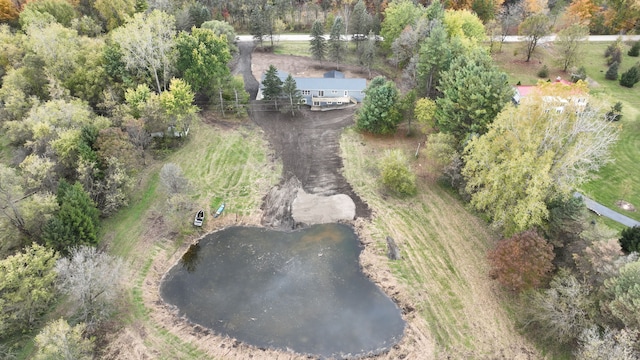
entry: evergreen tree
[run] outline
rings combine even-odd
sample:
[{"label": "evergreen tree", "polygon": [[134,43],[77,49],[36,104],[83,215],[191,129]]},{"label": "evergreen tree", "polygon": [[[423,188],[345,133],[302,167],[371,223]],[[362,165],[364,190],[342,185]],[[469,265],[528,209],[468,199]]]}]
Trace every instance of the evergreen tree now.
[{"label": "evergreen tree", "polygon": [[275,105],[276,109],[278,109],[278,98],[282,95],[283,89],[283,81],[279,78],[277,69],[274,65],[270,65],[269,68],[265,74],[265,78],[262,82],[263,88],[263,95],[265,100],[273,100]]},{"label": "evergreen tree", "polygon": [[368,33],[370,28],[370,17],[366,10],[366,6],[362,0],[358,0],[354,7],[353,13],[351,17],[351,31],[354,35],[354,39],[356,42],[356,48],[359,49],[360,45],[360,40],[364,40],[364,35]]},{"label": "evergreen tree", "polygon": [[634,57],[638,57],[640,54],[640,41],[636,41],[632,46],[628,52],[628,56]]},{"label": "evergreen tree", "polygon": [[250,17],[250,33],[253,37],[254,41],[257,41],[261,48],[263,45],[264,38],[266,35],[266,25],[263,16],[262,12],[256,8],[251,12]]},{"label": "evergreen tree", "polygon": [[630,88],[632,88],[636,83],[640,81],[640,64],[636,64],[629,69],[624,73],[621,75],[620,80],[620,85]]},{"label": "evergreen tree", "polygon": [[99,221],[99,212],[95,205],[80,183],[72,185],[63,180],[58,187],[57,199],[60,206],[58,211],[45,227],[43,237],[47,245],[61,252],[65,253],[72,247],[80,245],[96,245],[98,240],[97,236]]},{"label": "evergreen tree", "polygon": [[508,83],[506,74],[497,68],[489,54],[482,48],[477,47],[470,54],[459,56],[453,60],[449,69],[443,73],[439,87],[442,96],[436,100],[437,107],[436,116],[437,123],[441,130],[452,134],[460,141],[470,134],[484,134],[488,126],[513,96],[513,89]]},{"label": "evergreen tree", "polygon": [[310,48],[313,58],[321,61],[325,60],[326,54],[326,41],[324,37],[324,25],[320,20],[316,20],[312,25],[311,34]]},{"label": "evergreen tree", "polygon": [[286,112],[290,111],[292,116],[294,116],[296,111],[299,109],[299,105],[302,98],[301,93],[297,88],[297,84],[290,73],[285,80],[282,89],[282,95],[287,98],[286,104],[281,110],[282,112]]},{"label": "evergreen tree", "polygon": [[401,117],[397,107],[398,91],[393,82],[385,80],[385,78],[380,76],[373,79],[365,91],[366,95],[364,99],[363,103],[356,116],[356,125],[359,130],[377,134],[389,134],[395,132],[397,125],[400,121]]},{"label": "evergreen tree", "polygon": [[618,75],[619,63],[615,60],[609,67],[604,77],[608,80],[618,80]]},{"label": "evergreen tree", "polygon": [[432,97],[434,95],[436,86],[439,81],[441,71],[446,70],[451,57],[451,51],[446,32],[442,24],[434,26],[429,35],[423,42],[420,48],[417,69],[418,92],[420,96]]},{"label": "evergreen tree", "polygon": [[628,253],[635,252],[640,252],[640,226],[635,226],[633,227],[629,227],[625,229],[621,232],[621,237],[619,240],[622,249]]},{"label": "evergreen tree", "polygon": [[344,57],[344,45],[341,39],[341,34],[343,33],[344,25],[342,18],[343,17],[337,16],[332,26],[329,41],[329,59],[335,62],[337,67],[339,67],[339,64]]}]

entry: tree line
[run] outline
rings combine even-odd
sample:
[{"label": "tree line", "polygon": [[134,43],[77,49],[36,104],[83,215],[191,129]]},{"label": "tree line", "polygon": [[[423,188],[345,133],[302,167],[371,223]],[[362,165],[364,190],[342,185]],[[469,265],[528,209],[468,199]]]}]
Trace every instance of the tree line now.
[{"label": "tree line", "polygon": [[[0,126],[2,130],[2,150],[0,171],[0,357],[11,358],[38,328],[36,358],[55,358],[68,353],[74,359],[93,358],[96,348],[95,337],[105,335],[105,324],[115,309],[114,301],[121,295],[122,260],[97,249],[101,221],[129,204],[136,179],[149,154],[159,154],[181,144],[200,110],[196,102],[227,116],[244,116],[248,99],[242,79],[231,76],[228,64],[236,50],[234,29],[227,21],[213,20],[206,5],[193,3],[167,4],[124,0],[120,2],[43,0],[30,2],[0,1]],[[44,316],[63,298],[73,314],[43,325]]]}]

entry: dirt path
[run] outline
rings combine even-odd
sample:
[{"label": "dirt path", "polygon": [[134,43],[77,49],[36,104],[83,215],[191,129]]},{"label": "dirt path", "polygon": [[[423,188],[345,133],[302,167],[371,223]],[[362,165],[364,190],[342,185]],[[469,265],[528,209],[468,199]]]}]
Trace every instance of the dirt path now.
[{"label": "dirt path", "polygon": [[[282,159],[283,167],[281,186],[266,197],[263,207],[265,214],[264,225],[282,228],[291,228],[296,226],[289,209],[297,192],[290,179],[297,179],[304,191],[310,194],[325,196],[344,194],[350,197],[355,204],[356,217],[369,217],[371,212],[366,203],[359,198],[342,174],[342,160],[339,154],[339,139],[343,129],[353,124],[354,109],[349,109],[321,112],[312,112],[305,109],[296,117],[267,109],[254,100],[250,113],[251,119],[263,129],[278,157]],[[300,75],[316,76],[326,70],[323,66],[307,58],[280,56],[264,53],[250,53],[253,47],[252,43],[240,43],[240,58],[233,73],[242,75],[245,80],[245,89],[253,95],[257,90],[258,82],[254,76],[272,64],[276,65],[278,69]],[[318,218],[327,218],[326,214],[319,213]]]}]

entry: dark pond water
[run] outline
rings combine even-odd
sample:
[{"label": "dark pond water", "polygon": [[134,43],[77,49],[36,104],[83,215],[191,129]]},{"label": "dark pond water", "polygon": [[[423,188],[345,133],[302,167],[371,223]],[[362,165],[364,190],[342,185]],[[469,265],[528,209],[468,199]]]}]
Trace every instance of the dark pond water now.
[{"label": "dark pond water", "polygon": [[403,334],[404,324],[397,306],[360,271],[358,260],[360,249],[359,242],[352,228],[342,224],[323,224],[292,232],[282,232],[250,227],[234,227],[210,234],[188,250],[180,262],[167,273],[161,285],[161,296],[166,302],[177,306],[180,313],[193,322],[259,347],[288,348],[300,353],[314,354],[323,357],[347,357],[381,352],[397,342]]}]

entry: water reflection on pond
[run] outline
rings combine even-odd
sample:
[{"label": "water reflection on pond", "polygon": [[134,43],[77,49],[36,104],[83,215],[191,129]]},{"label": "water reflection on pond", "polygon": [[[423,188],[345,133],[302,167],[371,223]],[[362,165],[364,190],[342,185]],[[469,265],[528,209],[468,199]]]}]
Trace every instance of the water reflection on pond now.
[{"label": "water reflection on pond", "polygon": [[165,301],[178,307],[180,313],[193,322],[259,347],[289,348],[297,352],[329,357],[353,356],[380,352],[398,341],[405,329],[398,307],[360,271],[358,260],[360,249],[358,240],[352,228],[341,224],[326,224],[313,226],[296,232],[282,232],[250,227],[234,227],[210,234],[189,249],[180,262],[167,273],[160,289],[161,295]]}]

